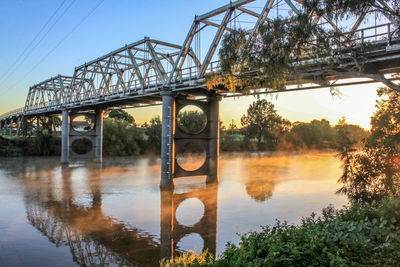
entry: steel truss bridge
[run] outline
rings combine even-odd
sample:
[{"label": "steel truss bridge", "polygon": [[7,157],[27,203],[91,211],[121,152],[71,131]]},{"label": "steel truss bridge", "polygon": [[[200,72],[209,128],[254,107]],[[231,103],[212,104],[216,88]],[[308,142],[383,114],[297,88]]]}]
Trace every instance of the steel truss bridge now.
[{"label": "steel truss bridge", "polygon": [[[24,107],[11,111],[0,116],[0,127],[12,129],[14,125],[22,125],[24,120],[38,116],[48,116],[63,113],[63,161],[68,161],[70,143],[80,135],[70,128],[70,120],[79,112],[91,111],[95,113],[96,128],[91,135],[95,146],[94,156],[101,160],[102,132],[102,110],[116,107],[125,108],[159,104],[163,105],[162,177],[169,181],[178,176],[216,173],[211,169],[218,168],[219,120],[219,101],[221,97],[241,96],[241,93],[233,93],[223,89],[207,90],[206,75],[220,71],[217,53],[223,34],[239,28],[247,30],[247,39],[250,45],[256,40],[260,25],[270,22],[279,17],[286,17],[293,13],[298,14],[302,7],[302,0],[238,0],[199,16],[196,16],[182,45],[153,39],[148,37],[123,47],[75,68],[72,76],[58,75],[30,87]],[[318,16],[312,13],[313,23],[336,29],[346,29],[342,35],[343,40],[351,40],[356,43],[369,43],[372,49],[366,56],[365,65],[369,72],[384,75],[400,72],[400,40],[395,33],[399,28],[399,20],[385,13],[374,25],[366,24],[361,27],[363,21],[375,14],[373,10],[365,10],[357,19],[332,22],[326,15]],[[175,144],[206,139],[210,142],[206,146],[207,160],[198,171],[188,172],[175,163]],[[195,135],[187,135],[177,127],[175,117],[180,108],[189,104],[199,106],[206,113],[208,120],[205,132]],[[326,77],[324,83],[311,81],[301,85],[293,84],[282,90],[263,88],[252,90],[249,94],[262,94],[285,91],[304,90],[327,87],[335,80],[335,86],[342,86],[378,82],[372,79],[342,80],[344,78],[359,78],[339,75],[344,64],[338,64],[336,68],[338,75]],[[310,77],[314,68],[319,66],[316,61],[301,62],[310,66]],[[376,4],[389,9],[384,0],[377,0]],[[256,8],[252,5],[263,5]]]}]

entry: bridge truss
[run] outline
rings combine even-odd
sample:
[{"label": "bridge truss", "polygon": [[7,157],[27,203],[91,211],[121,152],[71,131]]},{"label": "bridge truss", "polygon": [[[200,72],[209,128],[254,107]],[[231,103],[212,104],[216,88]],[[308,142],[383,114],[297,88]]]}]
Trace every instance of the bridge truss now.
[{"label": "bridge truss", "polygon": [[[137,107],[162,103],[161,172],[161,187],[170,187],[176,177],[204,175],[207,183],[218,182],[220,122],[219,117],[219,102],[222,97],[243,96],[242,92],[230,92],[226,88],[209,90],[207,86],[207,75],[222,75],[217,52],[224,34],[239,29],[244,30],[248,49],[252,49],[260,38],[259,30],[261,25],[272,22],[277,18],[286,17],[302,12],[302,0],[237,0],[200,16],[196,16],[182,45],[153,39],[148,37],[123,47],[75,68],[72,76],[55,76],[30,88],[24,107],[7,113],[0,116],[0,129],[7,128],[11,135],[15,127],[17,134],[27,132],[26,121],[38,117],[36,127],[40,127],[39,117],[57,116],[62,113],[61,161],[65,163],[69,162],[70,155],[77,156],[73,149],[74,143],[83,139],[92,143],[92,151],[82,155],[102,162],[103,132],[103,110],[117,107]],[[353,85],[380,81],[387,85],[395,85],[400,92],[400,86],[392,82],[396,77],[389,78],[389,74],[400,73],[400,58],[399,17],[394,15],[384,0],[375,0],[375,8],[389,10],[372,25],[371,23],[375,10],[364,9],[358,18],[345,18],[341,21],[333,21],[325,14],[308,14],[314,24],[324,28],[333,28],[338,36],[339,42],[332,42],[331,51],[340,56],[333,66],[326,64],[331,58],[313,58],[294,63],[308,68],[301,85],[297,79],[289,80],[285,89],[258,88],[245,94],[263,94],[320,88],[325,87]],[[208,116],[205,128],[199,133],[184,133],[177,123],[177,113],[186,105],[196,105]],[[182,168],[176,160],[178,150],[188,144],[197,144],[202,147],[206,155],[206,159],[201,167],[196,170],[189,171]],[[364,73],[352,71],[358,65],[349,56],[353,48],[345,45],[348,40],[356,46],[365,43],[371,48],[364,55]],[[90,131],[79,132],[71,122],[83,114],[92,121],[94,126]],[[262,79],[262,71],[251,70],[252,79]],[[314,79],[315,74],[324,71],[321,79]],[[361,78],[357,79],[343,80],[345,78]],[[366,21],[365,27],[359,28]]]},{"label": "bridge truss", "polygon": [[[0,122],[21,116],[30,116],[50,113],[59,113],[64,108],[79,109],[87,109],[96,106],[139,106],[157,104],[161,99],[160,92],[166,90],[177,91],[196,95],[196,91],[206,88],[204,78],[207,73],[218,73],[220,64],[217,60],[217,51],[224,33],[232,31],[239,28],[246,29],[248,41],[250,45],[256,40],[260,25],[270,22],[278,17],[284,17],[294,13],[299,13],[302,7],[302,0],[239,0],[199,16],[196,16],[182,45],[151,39],[147,37],[75,68],[73,77],[58,75],[31,87],[28,94],[24,107],[0,115]],[[369,42],[376,45],[376,52],[371,56],[370,63],[377,65],[386,65],[386,61],[393,65],[393,60],[398,60],[400,51],[398,40],[393,38],[395,32],[399,26],[399,21],[388,14],[384,14],[385,18],[380,18],[381,25],[376,25],[360,28],[363,22],[372,14],[374,10],[365,10],[360,16],[350,21],[333,22],[325,15],[319,16],[312,14],[314,23],[324,25],[335,29],[342,28],[349,32],[343,34],[343,38],[351,38],[358,42]],[[293,90],[319,88],[328,84],[308,84],[302,86],[287,87],[287,91]],[[394,72],[398,71],[399,66],[392,66],[387,70],[382,67],[377,71],[386,72]],[[233,94],[223,90],[218,92],[225,96],[237,96],[241,93]],[[267,93],[275,91],[270,89],[262,89],[250,93]],[[376,0],[377,5],[387,6],[384,0]],[[332,77],[332,79],[339,79],[342,77]],[[343,86],[348,83],[338,83]],[[368,80],[361,83],[374,81]],[[355,84],[351,81],[349,85]]]}]

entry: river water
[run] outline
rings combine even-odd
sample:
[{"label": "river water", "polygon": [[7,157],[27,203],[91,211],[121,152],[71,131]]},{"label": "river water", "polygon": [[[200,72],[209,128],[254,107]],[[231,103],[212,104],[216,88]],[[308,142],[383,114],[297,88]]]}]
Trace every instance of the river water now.
[{"label": "river water", "polygon": [[218,185],[205,185],[205,177],[183,178],[176,179],[174,189],[159,190],[160,160],[155,157],[125,158],[106,158],[102,164],[79,162],[72,163],[67,166],[60,166],[58,158],[0,158],[0,265],[13,266],[130,265],[157,266],[161,258],[168,258],[188,249],[200,251],[204,248],[218,254],[223,251],[227,242],[237,243],[240,238],[237,234],[260,229],[260,225],[273,225],[276,219],[298,225],[303,216],[307,216],[314,212],[318,213],[329,204],[339,208],[347,203],[346,196],[334,194],[340,186],[337,181],[341,173],[341,162],[333,153],[269,154],[254,154],[236,153],[221,155]]}]

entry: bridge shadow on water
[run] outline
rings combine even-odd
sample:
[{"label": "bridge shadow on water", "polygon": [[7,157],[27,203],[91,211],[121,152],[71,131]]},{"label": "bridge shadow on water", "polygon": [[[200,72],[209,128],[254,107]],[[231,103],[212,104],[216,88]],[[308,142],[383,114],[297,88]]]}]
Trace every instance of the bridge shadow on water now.
[{"label": "bridge shadow on water", "polygon": [[[71,164],[67,166],[60,166],[59,160],[50,159],[27,159],[10,169],[6,161],[7,169],[0,165],[0,169],[7,170],[9,176],[17,180],[23,194],[26,213],[26,217],[31,225],[57,247],[68,246],[73,261],[79,265],[100,266],[111,264],[157,266],[162,259],[168,259],[178,255],[184,251],[180,248],[180,241],[186,237],[195,235],[200,236],[203,241],[203,248],[216,254],[217,225],[218,185],[184,185],[173,188],[164,188],[159,190],[161,203],[152,203],[160,207],[160,235],[151,234],[117,218],[107,215],[103,208],[104,189],[100,178],[112,168],[114,173],[124,174],[126,172],[120,163],[114,162],[105,163],[107,167],[93,163]],[[200,200],[204,208],[202,216],[198,221],[188,225],[180,222],[177,218],[177,211],[181,203],[192,198]],[[83,200],[79,195],[81,187],[85,187],[87,191]],[[83,167],[86,169],[85,175],[73,175]]]}]

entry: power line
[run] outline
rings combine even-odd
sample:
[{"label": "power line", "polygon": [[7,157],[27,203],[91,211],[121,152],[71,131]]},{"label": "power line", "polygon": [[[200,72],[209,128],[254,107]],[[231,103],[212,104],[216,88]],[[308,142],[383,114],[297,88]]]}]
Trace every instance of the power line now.
[{"label": "power line", "polygon": [[43,57],[41,59],[29,72],[24,75],[22,79],[18,80],[10,89],[12,89],[21,82],[39,66],[43,61],[61,45],[70,35],[78,29],[81,24],[86,21],[86,19],[90,17],[94,12],[105,0],[101,0],[88,14],[79,21],[79,23],[74,26],[71,31],[66,34],[47,54]]},{"label": "power line", "polygon": [[[31,48],[27,55],[25,55],[25,56],[19,64],[20,66],[23,62],[27,61],[26,60],[38,46],[44,39],[55,26],[61,19],[66,13],[74,3],[77,0],[73,0],[54,22],[41,38],[35,45],[35,46]],[[16,66],[12,71],[2,82],[3,83],[10,78],[13,73],[18,69],[18,66]]]},{"label": "power line", "polygon": [[36,35],[31,41],[25,48],[23,51],[17,58],[6,72],[1,76],[0,80],[1,82],[14,67],[17,63],[27,51],[29,48],[36,40],[47,26],[67,0],[64,0],[58,7],[55,11],[49,18]]}]

